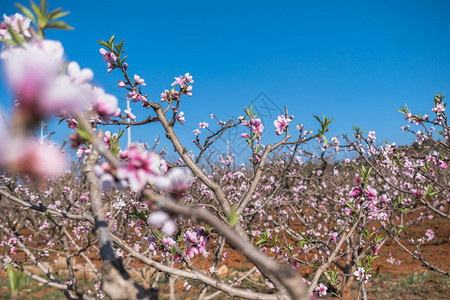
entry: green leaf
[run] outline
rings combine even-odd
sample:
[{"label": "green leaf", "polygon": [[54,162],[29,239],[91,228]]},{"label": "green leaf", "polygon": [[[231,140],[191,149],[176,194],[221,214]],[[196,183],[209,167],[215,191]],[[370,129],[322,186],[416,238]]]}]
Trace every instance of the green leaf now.
[{"label": "green leaf", "polygon": [[433,191],[433,188],[430,186],[429,185],[426,191],[424,196],[426,197],[428,196],[432,196],[437,194],[441,192],[439,191]]},{"label": "green leaf", "polygon": [[112,148],[111,151],[116,157],[119,153],[120,149],[118,143],[119,142],[116,142],[112,144]]},{"label": "green leaf", "polygon": [[46,12],[47,10],[48,4],[47,6],[47,1],[45,0],[41,0],[40,3],[40,8],[42,12]]},{"label": "green leaf", "polygon": [[9,264],[7,264],[7,270],[10,283],[11,287],[11,290],[15,291],[14,281],[15,273],[13,267]]},{"label": "green leaf", "polygon": [[119,139],[124,135],[125,131],[126,130],[121,129],[123,130],[120,130],[118,136],[117,137],[117,141]]},{"label": "green leaf", "polygon": [[363,181],[366,182],[368,180],[370,173],[372,169],[372,167],[371,167],[367,170],[362,164],[361,169],[361,174],[363,178]]},{"label": "green leaf", "polygon": [[18,44],[12,40],[6,39],[0,39],[0,41],[6,44],[13,46],[20,46],[20,44]]},{"label": "green leaf", "polygon": [[91,140],[91,136],[90,135],[85,129],[80,126],[77,129],[77,134],[83,139],[89,141]]},{"label": "green leaf", "polygon": [[[122,51],[123,44],[125,40],[123,39],[118,45],[119,50],[117,51],[120,52]],[[123,52],[125,52],[124,50]]]},{"label": "green leaf", "polygon": [[102,46],[106,48],[108,48],[107,42],[106,44],[104,41],[101,41],[97,40],[98,43]]},{"label": "green leaf", "polygon": [[74,28],[68,25],[66,22],[58,20],[46,25],[45,28],[52,29],[58,29],[69,30],[73,30]]},{"label": "green leaf", "polygon": [[7,24],[6,27],[7,25],[8,32],[9,32],[11,36],[13,41],[18,45],[22,45],[24,42],[24,40],[19,36],[17,32],[14,31],[11,26]]},{"label": "green leaf", "polygon": [[120,64],[124,64],[123,63],[128,56],[126,54],[125,58],[124,56],[120,62]]},{"label": "green leaf", "polygon": [[63,17],[71,13],[69,12],[71,11],[67,11],[61,12],[62,8],[59,8],[49,13],[47,19],[48,17],[48,21],[50,21],[58,19]]},{"label": "green leaf", "polygon": [[250,118],[251,114],[250,110],[246,107],[244,108],[247,115],[248,116],[249,116]]},{"label": "green leaf", "polygon": [[259,239],[261,240],[257,241],[255,245],[257,246],[266,242],[268,241],[264,239]]},{"label": "green leaf", "polygon": [[116,51],[117,49],[118,54],[121,54],[121,52],[124,41],[123,39],[121,42],[115,45]]},{"label": "green leaf", "polygon": [[233,207],[230,212],[230,213],[227,218],[230,227],[233,227],[238,223],[239,217],[236,213],[236,207]]},{"label": "green leaf", "polygon": [[16,3],[15,6],[25,15],[33,21],[33,23],[36,23],[36,21],[35,17],[31,11],[26,7],[18,3]]},{"label": "green leaf", "polygon": [[318,116],[314,115],[312,116],[322,125],[323,125],[322,121]]},{"label": "green leaf", "polygon": [[114,35],[109,39],[108,43],[108,47],[112,52],[113,50],[113,46],[115,37]]},{"label": "green leaf", "polygon": [[38,22],[38,26],[45,26],[45,24],[43,24],[45,20],[41,10],[34,2],[31,2],[31,7],[35,14],[36,14]]},{"label": "green leaf", "polygon": [[20,269],[20,271],[13,270],[15,269],[9,264],[7,264],[7,269],[9,280],[11,291],[11,293],[15,296],[17,296],[19,294],[21,282],[24,276],[23,277],[23,273]]}]

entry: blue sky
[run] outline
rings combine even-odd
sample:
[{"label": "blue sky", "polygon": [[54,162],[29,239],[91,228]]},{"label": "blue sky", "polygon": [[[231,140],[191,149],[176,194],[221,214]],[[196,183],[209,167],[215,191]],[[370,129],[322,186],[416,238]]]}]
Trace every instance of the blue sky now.
[{"label": "blue sky", "polygon": [[[212,1],[81,1],[50,1],[51,8],[62,7],[72,13],[64,19],[76,29],[70,32],[49,31],[47,38],[62,40],[68,58],[94,70],[95,82],[120,99],[124,99],[124,91],[116,87],[117,79],[121,79],[119,71],[107,74],[95,40],[107,39],[114,34],[118,40],[125,39],[130,74],[139,74],[148,84],[144,92],[159,102],[159,94],[173,82],[173,77],[189,72],[194,76],[193,97],[184,99],[182,106],[187,120],[185,128],[176,128],[189,149],[194,149],[192,132],[202,120],[212,123],[209,116],[213,112],[223,119],[243,114],[243,109],[263,91],[279,107],[287,106],[296,123],[301,122],[307,127],[317,127],[312,114],[335,117],[328,137],[350,132],[353,125],[377,132],[377,139],[409,144],[413,138],[402,133],[403,117],[396,110],[405,103],[415,112],[427,113],[431,111],[433,94],[450,91],[450,58],[448,54],[450,46],[450,1]],[[151,142],[161,131],[158,126],[152,125],[132,131],[133,137]],[[6,92],[3,77],[0,86],[0,103],[3,108],[10,107],[11,97]],[[16,11],[12,1],[0,0],[0,11],[11,15]],[[267,133],[264,142],[275,142],[272,120],[264,120]],[[149,111],[136,106],[133,110],[139,118],[144,118]],[[65,132],[63,128],[51,127],[60,133]],[[29,1],[17,1],[25,5]]]}]

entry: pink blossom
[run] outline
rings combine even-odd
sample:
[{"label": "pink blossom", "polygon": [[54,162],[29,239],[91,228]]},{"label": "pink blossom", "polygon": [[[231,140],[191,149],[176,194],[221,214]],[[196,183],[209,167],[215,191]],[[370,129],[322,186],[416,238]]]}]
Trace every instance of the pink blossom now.
[{"label": "pink blossom", "polygon": [[254,122],[251,123],[253,123],[252,130],[259,133],[262,133],[264,129],[264,127],[260,120],[261,119],[253,119]]},{"label": "pink blossom", "polygon": [[111,52],[109,52],[103,48],[100,48],[99,51],[103,57],[104,62],[108,63],[107,64],[108,69],[108,73],[112,71],[112,65],[113,67],[116,63],[117,58],[115,54]]},{"label": "pink blossom", "polygon": [[154,212],[153,212],[149,215],[148,222],[152,225],[156,226],[161,224],[166,221],[169,217],[168,214],[162,211],[156,211]]},{"label": "pink blossom", "polygon": [[4,67],[7,80],[9,84],[16,96],[21,109],[38,113],[43,113],[47,111],[42,107],[45,100],[44,95],[48,88],[52,86],[57,78],[60,74],[63,62],[62,58],[64,50],[59,42],[46,40],[25,44],[22,46],[25,48],[9,48],[0,55],[4,62]]},{"label": "pink blossom", "polygon": [[281,135],[285,130],[289,124],[292,120],[293,119],[288,118],[287,120],[283,115],[279,115],[277,120],[276,120],[273,122],[275,127],[276,127],[275,131],[277,135]]},{"label": "pink blossom", "polygon": [[181,86],[180,87],[180,88],[184,88],[186,86],[186,82],[192,83],[195,81],[191,78],[194,78],[188,73],[187,72],[184,76],[176,77],[175,76],[175,80],[172,84],[172,86],[177,85]]},{"label": "pink blossom", "polygon": [[364,196],[369,198],[369,199],[373,201],[376,200],[377,196],[377,191],[373,188],[369,186],[368,186],[364,192]]},{"label": "pink blossom", "polygon": [[75,62],[71,62],[68,64],[67,71],[68,75],[72,82],[79,84],[90,83],[91,79],[92,80],[94,75],[92,70],[88,68],[80,69],[79,63]]},{"label": "pink blossom", "polygon": [[185,73],[184,78],[185,76],[186,81],[190,83],[194,83],[193,77],[189,74],[191,73]]},{"label": "pink blossom", "polygon": [[12,38],[8,30],[6,25],[9,25],[14,31],[20,35],[28,37],[31,37],[29,30],[31,19],[22,15],[18,13],[15,14],[10,16],[5,16],[7,15],[3,14],[4,21],[0,25],[0,37],[6,39],[10,39]]},{"label": "pink blossom", "polygon": [[151,182],[157,189],[170,192],[180,193],[189,188],[189,187],[193,180],[191,172],[187,169],[183,168],[172,168],[167,174],[163,176],[159,176],[152,179]]},{"label": "pink blossom", "polygon": [[249,134],[248,133],[244,133],[240,135],[242,136],[240,137],[245,138],[249,138]]},{"label": "pink blossom", "polygon": [[88,106],[92,100],[92,88],[88,83],[92,78],[92,71],[88,69],[80,70],[79,65],[74,62],[70,63],[67,70],[68,75],[62,74],[61,71],[63,62],[62,58],[64,51],[60,43],[55,41],[43,40],[36,40],[31,43],[24,44],[23,48],[10,48],[3,52],[1,56],[5,63],[5,72],[10,85],[18,100],[20,110],[27,117],[39,119],[55,113],[75,113]]},{"label": "pink blossom", "polygon": [[138,85],[146,86],[145,80],[141,78],[136,73],[134,76],[135,84]]},{"label": "pink blossom", "polygon": [[27,174],[34,178],[38,178],[46,176],[51,177],[58,176],[66,169],[67,165],[65,158],[56,148],[46,144],[42,145],[28,139],[20,138],[11,138],[3,136],[0,146],[0,168],[7,169],[14,172]]},{"label": "pink blossom", "polygon": [[40,105],[44,112],[48,114],[55,113],[76,113],[88,107],[88,105],[92,103],[94,92],[93,94],[92,87],[88,84],[74,84],[67,75],[60,75],[54,80],[52,85],[48,87],[44,94]]},{"label": "pink blossom", "polygon": [[160,96],[161,98],[161,102],[164,102],[168,100],[169,99],[167,99],[169,95],[169,91],[167,90],[166,89],[163,93],[162,92]]},{"label": "pink blossom", "polygon": [[439,104],[436,104],[434,108],[433,107],[432,111],[437,113],[438,114],[445,112],[445,106],[441,103],[437,103]]},{"label": "pink blossom", "polygon": [[[150,214],[148,218],[148,222],[153,226],[161,226],[161,228],[163,232],[166,236],[171,236],[175,233],[176,229],[176,225],[174,221],[175,220],[172,220],[168,214],[162,211],[155,211]],[[165,244],[169,246],[173,246],[175,243],[172,239],[168,239],[164,238],[163,240]]]},{"label": "pink blossom", "polygon": [[230,165],[234,160],[234,155],[227,155],[221,154],[220,157],[220,162],[225,165]]},{"label": "pink blossom", "polygon": [[161,164],[160,169],[162,173],[166,173],[168,170],[168,165],[165,159],[161,159]]},{"label": "pink blossom", "polygon": [[200,124],[199,122],[199,128],[208,128],[209,124],[210,123],[205,122],[201,122]]},{"label": "pink blossom", "polygon": [[417,197],[417,198],[421,198],[423,196],[423,192],[419,190],[413,189],[411,189],[411,193]]},{"label": "pink blossom", "polygon": [[361,195],[362,195],[362,191],[361,187],[357,186],[356,188],[355,186],[350,194],[351,197],[356,199],[357,198]]},{"label": "pink blossom", "polygon": [[175,245],[176,244],[174,240],[173,239],[169,237],[170,238],[165,237],[164,239],[163,237],[163,243],[168,246],[171,247]]},{"label": "pink blossom", "polygon": [[123,150],[125,151],[120,151],[119,153],[119,157],[122,159],[127,159],[128,157],[128,150]]},{"label": "pink blossom", "polygon": [[189,284],[187,281],[184,281],[183,287],[187,288],[186,289],[186,290],[190,290],[192,286],[190,285]]},{"label": "pink blossom", "polygon": [[185,86],[186,79],[182,76],[178,77],[175,77],[175,81],[171,84],[171,86],[178,85],[182,88]]},{"label": "pink blossom", "polygon": [[202,254],[207,253],[206,248],[209,240],[210,232],[206,231],[204,227],[198,227],[195,232],[191,230],[187,230],[184,236],[186,240],[186,244],[189,248],[187,253],[188,257],[192,258],[197,254]]},{"label": "pink blossom", "polygon": [[148,181],[160,175],[160,158],[158,154],[145,151],[140,145],[134,144],[128,148],[127,153],[127,157],[128,161],[120,166],[117,170],[117,176],[121,179],[126,179],[130,185],[132,189],[140,191],[144,188]]},{"label": "pink blossom", "polygon": [[127,93],[127,98],[131,99],[133,101],[131,102],[137,103],[135,102],[141,101],[145,102],[148,100],[143,96],[138,92],[138,91],[134,89],[132,92]]},{"label": "pink blossom", "polygon": [[184,113],[185,112],[181,111],[176,118],[177,121],[182,125],[183,125],[185,121]]},{"label": "pink blossom", "polygon": [[116,133],[112,135],[110,131],[105,131],[103,141],[106,147],[109,149],[111,148],[111,141],[117,138],[117,134]]},{"label": "pink blossom", "polygon": [[316,287],[315,291],[319,294],[319,297],[324,297],[327,293],[327,287],[322,283],[321,283]]},{"label": "pink blossom", "polygon": [[154,251],[154,252],[156,256],[156,252],[157,246],[155,242],[155,238],[154,237],[150,237],[148,238],[149,242],[149,249],[153,251]]},{"label": "pink blossom", "polygon": [[187,256],[191,259],[194,258],[195,254],[198,254],[199,252],[197,247],[190,247],[188,250],[187,254],[186,252]]},{"label": "pink blossom", "polygon": [[256,133],[257,133],[257,137],[258,139],[261,138],[261,133],[263,132],[264,128],[263,124],[262,124],[260,119],[255,119],[253,118],[249,120],[251,121],[241,123],[244,126],[251,127],[252,131]]},{"label": "pink blossom", "polygon": [[88,155],[90,153],[91,149],[84,147],[86,146],[80,145],[78,148],[77,153],[76,151],[76,156],[79,158],[81,158]]},{"label": "pink blossom", "polygon": [[[127,183],[125,179],[120,179],[111,175],[112,167],[106,162],[104,162],[100,165],[95,165],[94,170],[95,174],[99,177],[100,183],[100,188],[103,190],[109,190],[114,187],[120,190],[127,188]],[[110,138],[111,138],[109,131],[104,134],[108,137],[104,139],[105,145],[106,143],[108,148],[111,142]],[[113,134],[113,138],[117,138],[117,134]]]},{"label": "pink blossom", "polygon": [[426,235],[428,241],[432,240],[435,236],[434,232],[430,229],[428,229],[425,234],[425,237]]},{"label": "pink blossom", "polygon": [[75,131],[77,129],[78,121],[75,120],[77,119],[67,118],[66,121],[68,123],[68,127],[72,129],[72,131]]},{"label": "pink blossom", "polygon": [[358,267],[357,271],[354,272],[354,274],[357,278],[358,281],[360,281],[364,279],[364,276],[365,272],[364,268],[360,267]]},{"label": "pink blossom", "polygon": [[136,119],[136,117],[131,111],[131,107],[130,109],[124,110],[125,115],[126,113],[126,118],[128,118],[132,120],[133,121],[137,120]]},{"label": "pink blossom", "polygon": [[202,132],[198,129],[197,129],[193,130],[193,131],[196,136],[200,134]]},{"label": "pink blossom", "polygon": [[185,94],[189,97],[193,96],[192,95],[192,91],[193,87],[191,86],[187,86],[185,90],[184,91]]},{"label": "pink blossom", "polygon": [[[387,220],[388,216],[389,215],[385,212],[382,212],[377,215],[378,220]],[[376,256],[376,253],[375,254]]]},{"label": "pink blossom", "polygon": [[260,125],[261,125],[261,121],[260,119],[256,119],[252,118],[251,120],[250,118],[250,123],[254,126],[256,127]]},{"label": "pink blossom", "polygon": [[199,242],[199,238],[197,234],[197,232],[191,230],[187,230],[184,236],[188,242],[193,243],[197,243]]},{"label": "pink blossom", "polygon": [[424,133],[419,130],[416,133],[416,142],[420,145],[422,144],[424,140],[425,140],[429,138],[424,134],[426,133]]},{"label": "pink blossom", "polygon": [[119,108],[118,107],[113,116],[114,117],[121,117],[121,109]]},{"label": "pink blossom", "polygon": [[99,88],[94,88],[93,107],[94,109],[104,120],[117,114],[118,106],[118,101],[116,97],[110,94],[106,94],[103,89]]},{"label": "pink blossom", "polygon": [[118,84],[118,87],[121,88],[125,87],[127,84],[126,82],[125,84],[125,82],[121,80],[117,80]]}]

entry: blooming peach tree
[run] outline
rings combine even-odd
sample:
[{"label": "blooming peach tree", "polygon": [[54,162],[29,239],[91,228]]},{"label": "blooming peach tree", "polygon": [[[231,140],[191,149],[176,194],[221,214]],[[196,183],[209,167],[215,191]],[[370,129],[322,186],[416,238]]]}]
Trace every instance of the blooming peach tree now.
[{"label": "blooming peach tree", "polygon": [[[66,58],[62,43],[44,38],[48,29],[72,29],[60,19],[67,14],[60,9],[49,11],[47,2],[42,0],[39,5],[17,6],[21,13],[4,17],[0,30],[3,46],[1,58],[8,85],[14,95],[14,113],[0,128],[0,204],[4,212],[0,217],[0,254],[2,267],[18,269],[37,281],[62,291],[68,299],[93,299],[108,296],[112,299],[156,299],[164,294],[175,300],[177,290],[194,291],[199,299],[213,299],[223,294],[249,299],[305,299],[330,296],[347,297],[351,284],[357,283],[357,298],[367,298],[366,285],[374,275],[374,261],[396,262],[394,258],[380,256],[381,250],[388,241],[393,243],[428,269],[449,276],[448,270],[440,269],[422,250],[423,245],[434,239],[434,231],[428,228],[420,237],[410,235],[409,229],[428,219],[439,218],[448,225],[449,217],[449,172],[450,133],[443,95],[435,95],[431,115],[413,114],[406,105],[400,110],[408,124],[402,129],[415,135],[417,140],[411,147],[377,142],[376,133],[355,127],[353,136],[344,135],[327,138],[332,119],[316,117],[320,127],[316,132],[307,128],[286,111],[270,124],[265,124],[251,106],[244,109],[245,114],[226,121],[212,114],[213,125],[202,121],[193,134],[197,154],[192,154],[178,137],[176,127],[183,126],[187,117],[181,109],[186,97],[192,97],[194,80],[190,73],[181,75],[153,101],[146,95],[146,81],[137,74],[129,75],[123,40],[117,43],[114,36],[100,43],[99,58],[106,63],[106,70],[133,105],[122,112],[117,97],[94,85],[94,71]],[[150,126],[151,122],[161,127],[179,157],[172,161],[165,150],[134,142],[123,149],[119,145],[124,133],[123,126]],[[236,165],[233,153],[223,153],[218,161],[211,161],[206,157],[209,148],[229,130],[237,127],[244,129],[241,138],[248,146],[250,154],[247,164]],[[66,146],[35,138],[34,132],[41,122],[56,117],[74,132],[66,140],[77,153],[71,164]],[[250,261],[243,272],[228,278],[228,251]],[[264,144],[262,136],[272,129],[280,138],[273,144]],[[138,121],[132,110],[146,110],[148,117]],[[81,284],[87,273],[93,286]],[[418,130],[412,129],[409,124],[419,126]],[[63,273],[55,267],[62,264]]]}]

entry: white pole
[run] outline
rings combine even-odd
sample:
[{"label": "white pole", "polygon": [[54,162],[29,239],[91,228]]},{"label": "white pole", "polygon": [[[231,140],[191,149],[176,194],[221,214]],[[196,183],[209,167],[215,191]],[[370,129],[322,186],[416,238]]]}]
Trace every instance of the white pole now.
[{"label": "white pole", "polygon": [[44,140],[44,135],[43,137],[44,131],[44,127],[45,125],[44,121],[41,121],[41,125],[40,138],[40,144],[43,144]]},{"label": "white pole", "polygon": [[[131,126],[128,126],[127,130],[128,142],[128,147],[130,146],[131,142]],[[127,110],[130,110],[130,103],[128,97],[127,100]],[[130,122],[130,120],[131,119],[127,118],[127,122]]]}]

